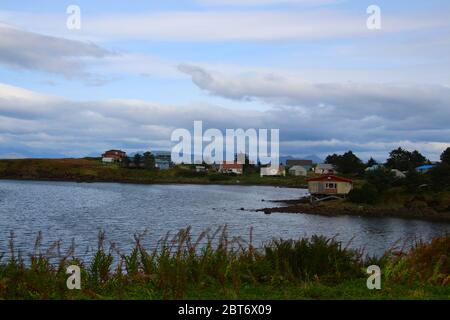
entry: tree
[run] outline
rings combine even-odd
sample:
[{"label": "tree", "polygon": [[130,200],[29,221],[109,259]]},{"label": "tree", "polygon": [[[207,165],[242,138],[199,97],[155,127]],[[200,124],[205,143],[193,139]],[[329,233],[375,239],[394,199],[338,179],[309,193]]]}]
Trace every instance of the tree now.
[{"label": "tree", "polygon": [[129,157],[125,156],[122,160],[121,162],[121,166],[125,168],[128,168],[130,164],[130,160]]},{"label": "tree", "polygon": [[155,159],[154,155],[150,152],[146,151],[143,155],[142,161],[143,160],[144,167],[148,169],[151,169],[155,167]]},{"label": "tree", "polygon": [[325,163],[332,164],[337,167],[338,172],[345,174],[358,174],[362,172],[364,168],[364,164],[352,151],[348,151],[342,155],[335,154],[327,156]]},{"label": "tree", "polygon": [[374,166],[374,165],[378,165],[378,162],[374,159],[371,157],[366,164],[366,168],[367,166],[368,168]]},{"label": "tree", "polygon": [[420,186],[423,185],[427,185],[429,182],[429,175],[426,175],[418,173],[415,169],[410,169],[406,174],[406,178],[401,180],[402,184],[408,192],[413,193],[420,191]]},{"label": "tree", "polygon": [[416,150],[415,150],[411,153],[410,158],[410,165],[414,168],[425,164],[430,163],[428,159],[421,154],[421,153]]},{"label": "tree", "polygon": [[348,200],[353,203],[370,204],[374,204],[378,202],[380,198],[380,194],[378,192],[376,187],[370,184],[365,184],[360,188],[356,188],[351,190],[348,196]]},{"label": "tree", "polygon": [[136,168],[139,168],[141,164],[142,158],[142,156],[138,153],[136,153],[133,158],[133,162]]},{"label": "tree", "polygon": [[335,165],[333,166],[338,166],[338,165],[340,162],[341,156],[335,153],[331,155],[326,156],[325,163]]},{"label": "tree", "polygon": [[387,160],[386,166],[392,169],[397,169],[401,171],[408,171],[414,169],[419,166],[425,164],[429,162],[429,160],[416,150],[410,152],[399,147],[399,148],[391,151]]},{"label": "tree", "polygon": [[445,163],[449,165],[450,165],[450,147],[448,148],[441,154],[440,159],[443,162],[441,163]]},{"label": "tree", "polygon": [[443,162],[438,165],[434,167],[428,172],[428,177],[429,175],[432,185],[433,189],[440,191],[441,190],[450,190],[450,163],[444,162]]},{"label": "tree", "polygon": [[393,150],[390,152],[389,157],[386,162],[386,166],[392,169],[397,169],[401,171],[405,171],[409,170],[409,164],[410,152],[399,147],[398,149]]},{"label": "tree", "polygon": [[377,190],[377,191],[381,193],[385,191],[392,186],[396,179],[395,175],[389,170],[384,168],[380,168],[378,169],[366,172],[365,176],[368,183],[374,186]]}]

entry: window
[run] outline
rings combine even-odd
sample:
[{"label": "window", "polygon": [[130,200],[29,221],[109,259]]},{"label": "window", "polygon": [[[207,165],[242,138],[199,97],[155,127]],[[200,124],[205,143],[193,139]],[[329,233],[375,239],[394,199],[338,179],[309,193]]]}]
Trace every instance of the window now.
[{"label": "window", "polygon": [[325,188],[328,189],[337,189],[337,184],[335,183],[326,183]]}]

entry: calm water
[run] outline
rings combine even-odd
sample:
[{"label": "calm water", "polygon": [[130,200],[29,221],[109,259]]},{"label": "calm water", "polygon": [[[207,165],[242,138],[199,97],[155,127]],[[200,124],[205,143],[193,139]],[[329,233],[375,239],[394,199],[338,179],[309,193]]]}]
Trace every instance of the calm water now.
[{"label": "calm water", "polygon": [[128,252],[133,242],[133,234],[148,231],[144,244],[150,248],[168,232],[191,226],[195,235],[207,228],[214,228],[227,224],[230,236],[238,235],[248,238],[250,227],[253,227],[253,243],[258,245],[273,238],[296,238],[318,234],[330,237],[334,236],[346,243],[352,239],[351,247],[364,247],[367,253],[378,254],[389,248],[400,239],[411,239],[415,237],[426,239],[450,231],[449,224],[390,218],[330,217],[296,214],[284,214],[278,213],[270,215],[248,211],[242,211],[241,208],[254,209],[278,205],[261,200],[291,199],[297,198],[307,191],[300,189],[265,187],[203,185],[142,185],[97,183],[87,184],[59,182],[0,181],[0,252],[7,251],[9,232],[14,230],[16,247],[26,253],[32,252],[38,230],[43,232],[45,245],[60,239],[68,246],[74,237],[77,247],[77,254],[89,256],[87,249],[96,247],[98,230],[102,229],[106,231],[108,240],[117,243],[121,250]]}]

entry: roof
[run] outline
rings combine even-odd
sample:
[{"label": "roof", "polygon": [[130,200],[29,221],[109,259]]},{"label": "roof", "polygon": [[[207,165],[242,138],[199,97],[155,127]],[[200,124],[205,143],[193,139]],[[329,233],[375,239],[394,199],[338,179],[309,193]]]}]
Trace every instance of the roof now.
[{"label": "roof", "polygon": [[106,153],[104,154],[113,152],[116,153],[116,152],[119,153],[123,153],[123,154],[127,153],[121,150],[112,149],[104,152]]},{"label": "roof", "polygon": [[295,165],[293,166],[288,170],[298,170],[307,171],[307,169],[303,166],[299,165]]},{"label": "roof", "polygon": [[325,175],[316,178],[312,178],[307,180],[308,182],[313,181],[322,182],[320,181],[329,182],[329,181],[336,182],[334,181],[341,182],[345,182],[352,183],[352,180],[350,179],[345,178],[336,176],[334,175]]},{"label": "roof", "polygon": [[222,168],[227,169],[242,169],[243,167],[243,165],[242,164],[234,163],[226,163],[226,162],[222,164]]},{"label": "roof", "polygon": [[380,164],[376,164],[372,166],[365,169],[365,171],[374,171],[379,169],[384,168],[384,166]]},{"label": "roof", "polygon": [[334,165],[325,163],[321,164],[317,164],[316,168],[319,169],[334,169]]},{"label": "roof", "polygon": [[423,165],[421,166],[415,168],[417,169],[430,169],[434,167],[434,165]]},{"label": "roof", "polygon": [[293,159],[292,159],[288,159],[286,162],[286,165],[289,166],[293,166],[297,165],[304,166],[312,166],[313,162],[312,160]]}]

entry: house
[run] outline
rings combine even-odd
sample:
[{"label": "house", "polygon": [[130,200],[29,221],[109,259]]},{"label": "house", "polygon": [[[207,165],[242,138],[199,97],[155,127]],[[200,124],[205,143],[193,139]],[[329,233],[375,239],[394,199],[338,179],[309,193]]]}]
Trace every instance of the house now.
[{"label": "house", "polygon": [[348,194],[352,189],[353,184],[351,179],[340,177],[333,175],[325,175],[316,178],[308,179],[308,188],[311,195],[318,196],[327,196],[331,195],[338,196],[344,196]]},{"label": "house", "polygon": [[365,169],[366,172],[379,170],[380,169],[384,168],[384,166],[379,164],[376,164],[372,166]]},{"label": "house", "polygon": [[290,168],[294,166],[301,166],[307,170],[308,171],[312,168],[313,164],[313,160],[289,159],[286,161],[286,165],[289,169]]},{"label": "house", "polygon": [[328,175],[336,173],[336,171],[335,166],[334,166],[331,164],[317,164],[315,168],[314,169],[314,173],[318,174],[327,175]]},{"label": "house", "polygon": [[273,167],[272,166],[266,167],[261,167],[260,170],[260,175],[261,177],[266,176],[284,176],[286,175],[286,171],[284,167],[284,166],[279,165],[281,166]]},{"label": "house", "polygon": [[198,172],[207,172],[207,168],[205,166],[201,166],[197,165],[196,167],[195,165],[195,171]]},{"label": "house", "polygon": [[155,159],[155,166],[158,167],[158,164],[161,170],[165,170],[168,169],[173,166],[173,164],[171,160],[171,154],[170,152],[160,151],[156,151],[154,152],[153,152]]},{"label": "house", "polygon": [[405,178],[406,178],[406,177],[405,173],[404,173],[397,169],[392,169],[391,172],[393,173],[395,177],[400,179]]},{"label": "house", "polygon": [[155,159],[158,159],[166,161],[171,162],[171,152],[159,151],[152,152],[154,153]]},{"label": "house", "polygon": [[222,173],[231,173],[239,175],[242,175],[243,173],[243,164],[235,163],[224,162],[224,163],[220,165],[220,167],[219,171]]},{"label": "house", "polygon": [[124,158],[127,156],[126,152],[119,150],[108,150],[102,154],[102,162],[106,163],[121,162],[123,158]]},{"label": "house", "polygon": [[158,168],[160,170],[166,170],[170,169],[170,165],[171,165],[170,161],[165,160],[163,159],[155,158],[155,168]]},{"label": "house", "polygon": [[427,172],[435,166],[433,165],[421,165],[423,166],[416,167],[415,170],[420,173],[425,173]]},{"label": "house", "polygon": [[295,165],[291,167],[290,167],[288,171],[290,175],[299,176],[307,176],[308,169],[300,165]]}]

